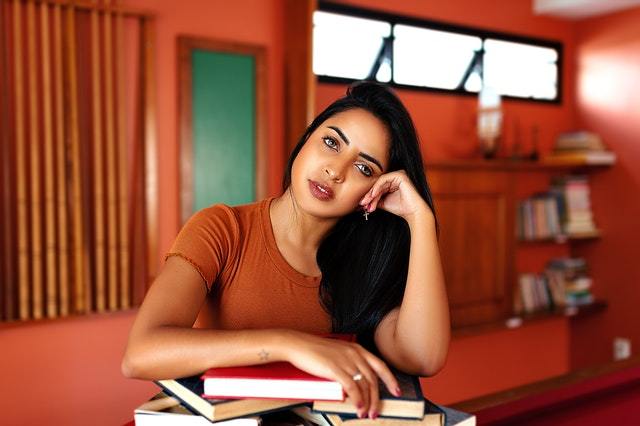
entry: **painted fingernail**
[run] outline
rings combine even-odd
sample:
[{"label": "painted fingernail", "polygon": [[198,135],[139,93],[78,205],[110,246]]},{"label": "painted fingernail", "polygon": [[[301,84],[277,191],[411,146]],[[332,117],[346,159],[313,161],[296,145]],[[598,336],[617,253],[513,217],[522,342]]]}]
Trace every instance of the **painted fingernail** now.
[{"label": "painted fingernail", "polygon": [[370,418],[372,419],[376,419],[378,416],[378,412],[376,411],[374,411],[370,413]]},{"label": "painted fingernail", "polygon": [[357,403],[357,408],[359,408],[359,409],[363,407],[364,405],[364,404],[362,401]]},{"label": "painted fingernail", "polygon": [[364,412],[362,411],[358,411],[358,418],[362,419],[363,417],[364,419]]},{"label": "painted fingernail", "polygon": [[396,392],[396,396],[400,396],[402,395],[401,391],[399,387],[396,387],[395,392]]}]

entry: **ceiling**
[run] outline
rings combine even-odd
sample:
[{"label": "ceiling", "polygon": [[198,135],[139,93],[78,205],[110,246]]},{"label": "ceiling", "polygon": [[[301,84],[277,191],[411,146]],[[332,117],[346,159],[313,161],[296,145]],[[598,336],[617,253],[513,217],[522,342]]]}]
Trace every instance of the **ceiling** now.
[{"label": "ceiling", "polygon": [[536,15],[548,15],[566,19],[575,20],[601,15],[637,6],[640,6],[640,0],[533,0],[533,10]]}]

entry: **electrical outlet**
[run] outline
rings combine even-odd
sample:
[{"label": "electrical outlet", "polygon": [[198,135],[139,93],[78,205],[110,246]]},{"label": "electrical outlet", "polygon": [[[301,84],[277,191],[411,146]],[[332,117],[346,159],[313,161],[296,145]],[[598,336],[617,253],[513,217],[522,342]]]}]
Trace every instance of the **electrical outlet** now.
[{"label": "electrical outlet", "polygon": [[614,361],[616,360],[620,360],[628,358],[631,356],[631,340],[627,338],[615,337],[613,343],[613,357]]}]

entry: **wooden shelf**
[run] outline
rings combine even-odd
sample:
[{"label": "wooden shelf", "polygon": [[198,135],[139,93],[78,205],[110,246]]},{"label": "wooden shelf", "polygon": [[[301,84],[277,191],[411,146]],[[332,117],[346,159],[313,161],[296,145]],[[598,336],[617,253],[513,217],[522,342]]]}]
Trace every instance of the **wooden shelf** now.
[{"label": "wooden shelf", "polygon": [[525,244],[539,244],[550,243],[563,244],[572,241],[579,241],[586,240],[599,239],[602,235],[599,230],[595,230],[595,231],[588,233],[569,235],[564,234],[546,238],[526,239],[517,239],[518,243]]},{"label": "wooden shelf", "polygon": [[492,322],[470,326],[454,328],[452,331],[454,337],[478,335],[490,332],[508,329],[514,329],[537,322],[554,318],[568,317],[574,319],[578,319],[592,315],[606,310],[608,303],[603,300],[596,300],[590,304],[574,307],[568,307],[552,310],[547,310],[534,313],[530,313],[518,315]]},{"label": "wooden shelf", "polygon": [[501,159],[490,160],[476,159],[461,159],[457,160],[443,160],[429,161],[425,163],[425,167],[428,171],[430,168],[445,169],[485,169],[515,171],[554,171],[552,170],[566,171],[574,169],[601,169],[611,167],[609,164],[591,164],[581,161],[573,161],[559,162],[540,160],[541,161]]},{"label": "wooden shelf", "polygon": [[[589,367],[539,381],[526,384],[520,386],[452,404],[452,408],[467,412],[474,413],[509,404],[520,404],[517,406],[513,405],[512,415],[516,415],[527,406],[521,401],[537,396],[541,396],[564,389],[558,396],[562,399],[555,399],[553,403],[560,403],[576,396],[591,394],[595,391],[609,389],[614,385],[618,386],[628,382],[629,378],[634,381],[637,379],[640,368],[640,355],[625,360],[615,361],[604,364]],[[566,390],[571,386],[591,381],[589,388],[578,387],[571,390]],[[623,372],[633,370],[636,374],[626,375],[620,375],[615,373]],[[591,380],[608,376],[607,380],[596,383]],[[539,406],[549,406],[549,399],[547,398],[544,403]]]}]

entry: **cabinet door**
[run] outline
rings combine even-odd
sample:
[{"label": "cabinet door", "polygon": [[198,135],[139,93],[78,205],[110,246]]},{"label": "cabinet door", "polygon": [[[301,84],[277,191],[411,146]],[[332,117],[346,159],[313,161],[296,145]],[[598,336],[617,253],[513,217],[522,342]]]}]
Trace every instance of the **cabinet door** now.
[{"label": "cabinet door", "polygon": [[440,248],[452,316],[452,325],[456,327],[479,324],[505,318],[511,310],[512,290],[510,285],[513,274],[514,222],[514,202],[511,189],[512,183],[507,172],[481,170],[431,169],[427,173],[435,201],[438,218],[440,222]]}]

